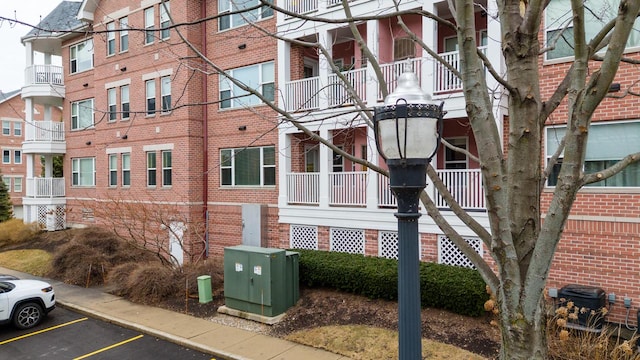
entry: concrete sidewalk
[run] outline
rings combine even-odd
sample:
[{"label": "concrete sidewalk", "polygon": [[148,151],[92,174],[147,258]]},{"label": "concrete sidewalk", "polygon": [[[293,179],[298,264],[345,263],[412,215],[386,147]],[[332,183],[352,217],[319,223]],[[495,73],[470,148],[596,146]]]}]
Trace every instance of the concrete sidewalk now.
[{"label": "concrete sidewalk", "polygon": [[53,285],[56,295],[57,305],[103,320],[200,351],[214,355],[216,359],[289,360],[345,360],[349,358],[340,355],[253,332],[219,324],[203,319],[155,307],[135,304],[124,299],[92,288],[84,288],[0,267],[0,273],[13,275],[23,279],[40,279]]}]

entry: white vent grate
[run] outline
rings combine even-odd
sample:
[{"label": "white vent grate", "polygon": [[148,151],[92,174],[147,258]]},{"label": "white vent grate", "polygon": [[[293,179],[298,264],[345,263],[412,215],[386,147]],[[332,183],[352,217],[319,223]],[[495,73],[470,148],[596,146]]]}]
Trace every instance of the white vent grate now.
[{"label": "white vent grate", "polygon": [[379,231],[378,235],[379,252],[379,256],[392,259],[398,259],[398,233],[394,231]]},{"label": "white vent grate", "polygon": [[365,234],[364,230],[360,229],[330,228],[330,250],[333,251],[357,254],[364,254],[364,244]]},{"label": "white vent grate", "polygon": [[318,230],[317,226],[291,225],[290,228],[290,247],[294,249],[303,249],[318,250]]},{"label": "white vent grate", "polygon": [[[472,268],[475,269],[473,264],[458,248],[448,237],[439,234],[438,239],[438,263],[443,264]],[[463,238],[478,254],[482,255],[482,241],[478,238],[473,237],[471,238]]]}]

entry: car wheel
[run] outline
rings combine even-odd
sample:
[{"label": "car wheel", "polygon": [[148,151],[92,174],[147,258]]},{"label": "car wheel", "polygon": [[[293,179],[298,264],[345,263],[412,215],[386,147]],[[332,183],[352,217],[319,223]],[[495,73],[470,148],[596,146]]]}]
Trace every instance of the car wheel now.
[{"label": "car wheel", "polygon": [[39,304],[32,302],[20,304],[15,311],[12,319],[14,326],[20,329],[27,329],[36,326],[40,322],[43,317],[44,313],[41,306]]}]

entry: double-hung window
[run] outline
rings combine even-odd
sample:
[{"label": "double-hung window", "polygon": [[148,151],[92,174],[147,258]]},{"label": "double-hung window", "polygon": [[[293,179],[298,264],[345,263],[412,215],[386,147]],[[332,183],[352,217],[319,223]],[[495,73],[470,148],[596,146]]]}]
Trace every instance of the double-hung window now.
[{"label": "double-hung window", "polygon": [[150,151],[152,152],[147,152],[147,186],[150,187],[155,187],[157,184],[157,175],[156,170],[157,172],[156,157],[156,152]]},{"label": "double-hung window", "polygon": [[116,92],[116,88],[111,88],[107,90],[108,104],[108,110],[109,112],[108,117],[109,121],[115,121],[117,116]]},{"label": "double-hung window", "polygon": [[109,187],[113,187],[117,186],[117,154],[109,154]]},{"label": "double-hung window", "polygon": [[22,177],[15,177],[13,178],[14,186],[14,192],[20,193],[21,191],[22,193]]},{"label": "double-hung window", "polygon": [[[260,6],[260,0],[220,0],[218,4],[218,13],[222,15],[219,19],[219,29],[220,31],[244,25],[250,22],[254,22],[273,16],[273,9],[267,6]],[[226,13],[241,11],[245,9],[250,9],[240,13],[224,15]]]},{"label": "double-hung window", "polygon": [[130,111],[129,89],[129,85],[125,85],[120,87],[120,91],[121,113],[121,118],[122,120],[129,119],[130,115],[129,111]]},{"label": "double-hung window", "polygon": [[[274,62],[267,62],[265,63],[229,70],[229,76],[242,83],[248,87],[254,89],[269,101],[273,101],[275,97],[275,83]],[[220,108],[235,108],[260,104],[261,100],[257,96],[253,95],[237,86],[228,78],[221,74],[220,79]]]},{"label": "double-hung window", "polygon": [[272,146],[264,147],[221,149],[221,186],[271,186],[275,185],[275,148]]},{"label": "double-hung window", "polygon": [[170,38],[170,29],[168,28],[170,25],[169,11],[170,11],[170,1],[165,1],[159,5],[160,9],[160,38],[163,40]]},{"label": "double-hung window", "polygon": [[114,55],[116,51],[116,44],[115,23],[113,22],[109,22],[106,27],[107,33],[107,56]]},{"label": "double-hung window", "polygon": [[120,19],[120,52],[124,52],[128,50],[128,39],[129,41],[128,33],[128,17],[124,17]]},{"label": "double-hung window", "polygon": [[21,122],[15,122],[13,123],[14,131],[14,136],[20,137],[21,135],[22,137],[22,126]]},{"label": "double-hung window", "polygon": [[[547,47],[554,47],[545,54],[547,60],[574,56],[573,46],[574,42],[573,36],[573,15],[570,0],[551,0],[545,11],[545,42]],[[584,6],[585,38],[587,44],[602,29],[605,24],[617,16],[619,0],[585,0],[582,2]],[[632,30],[627,43],[627,47],[636,47],[640,46],[640,34],[636,31]],[[640,20],[636,19],[633,29],[640,29]]]},{"label": "double-hung window", "polygon": [[131,184],[131,157],[130,153],[123,153],[122,156],[122,186],[130,186]]},{"label": "double-hung window", "polygon": [[3,182],[7,191],[10,191],[11,187],[11,177],[2,177]]},{"label": "double-hung window", "polygon": [[2,135],[9,136],[11,133],[11,122],[6,120],[3,120],[2,123]]},{"label": "double-hung window", "polygon": [[154,42],[154,9],[155,8],[151,7],[144,10],[144,15],[145,37],[145,44],[150,44]]},{"label": "double-hung window", "polygon": [[156,99],[155,80],[147,80],[145,85],[146,91],[146,110],[147,116],[150,116],[155,114],[156,110]]},{"label": "double-hung window", "polygon": [[3,164],[10,164],[11,158],[11,151],[9,150],[2,150],[2,160]]},{"label": "double-hung window", "polygon": [[162,186],[168,187],[172,185],[172,151],[162,151]]},{"label": "double-hung window", "polygon": [[161,78],[161,110],[164,114],[171,111],[171,76],[166,76]]},{"label": "double-hung window", "polygon": [[14,164],[22,164],[22,158],[21,154],[22,154],[21,150],[14,150]]},{"label": "double-hung window", "polygon": [[87,157],[85,158],[72,158],[72,186],[95,186],[95,157]]},{"label": "double-hung window", "polygon": [[[615,164],[629,154],[640,152],[640,120],[631,122],[606,122],[594,123],[590,126],[584,165],[584,170],[586,174],[599,172]],[[640,163],[636,162],[628,166],[621,172],[604,180],[586,185],[590,187],[640,187]],[[547,162],[558,149],[558,145],[566,133],[566,126],[547,127],[546,136],[546,156]],[[562,160],[562,154],[548,177],[548,186],[556,186]]]},{"label": "double-hung window", "polygon": [[71,74],[80,72],[88,70],[93,68],[93,41],[90,39],[80,43],[70,46],[70,72]]},{"label": "double-hung window", "polygon": [[93,99],[81,100],[83,101],[72,102],[71,111],[71,129],[76,130],[85,129],[94,126],[94,120]]}]

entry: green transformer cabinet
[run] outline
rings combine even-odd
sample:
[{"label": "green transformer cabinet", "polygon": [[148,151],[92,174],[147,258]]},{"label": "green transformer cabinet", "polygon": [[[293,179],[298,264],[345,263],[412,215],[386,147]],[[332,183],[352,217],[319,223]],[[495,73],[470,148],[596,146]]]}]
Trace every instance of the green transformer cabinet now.
[{"label": "green transformer cabinet", "polygon": [[298,253],[288,252],[282,249],[266,248],[242,245],[224,248],[224,283],[225,305],[230,308],[251,313],[272,317],[283,313],[299,299],[298,272]]}]

